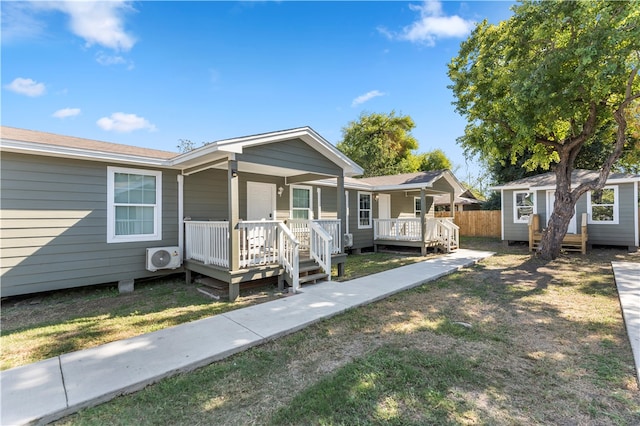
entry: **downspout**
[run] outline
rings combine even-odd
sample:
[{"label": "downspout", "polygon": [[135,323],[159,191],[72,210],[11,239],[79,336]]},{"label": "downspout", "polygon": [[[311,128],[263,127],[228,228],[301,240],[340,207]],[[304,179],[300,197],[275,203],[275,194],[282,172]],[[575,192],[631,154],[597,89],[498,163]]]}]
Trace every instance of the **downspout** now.
[{"label": "downspout", "polygon": [[184,175],[180,174],[177,175],[178,191],[178,246],[180,250],[181,255],[184,260],[184,249]]},{"label": "downspout", "polygon": [[637,180],[634,184],[634,208],[635,230],[635,248],[640,247],[640,221],[639,217],[640,211],[640,205],[638,205],[639,195],[638,189],[639,187],[639,183]]},{"label": "downspout", "polygon": [[504,241],[505,239],[505,220],[504,199],[504,190],[502,189],[500,190],[501,202],[501,240]]}]

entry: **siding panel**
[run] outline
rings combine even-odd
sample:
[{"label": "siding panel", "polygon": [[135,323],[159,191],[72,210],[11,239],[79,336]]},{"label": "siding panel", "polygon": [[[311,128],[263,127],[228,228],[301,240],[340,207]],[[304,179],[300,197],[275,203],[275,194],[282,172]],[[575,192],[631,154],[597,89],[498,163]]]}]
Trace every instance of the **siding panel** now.
[{"label": "siding panel", "polygon": [[106,244],[107,206],[107,163],[9,153],[3,153],[0,163],[0,174],[2,213],[0,258],[2,262],[2,295],[7,296],[118,281],[160,275],[167,272],[151,273],[145,269],[146,247],[177,245],[177,180],[175,171],[163,170],[163,218],[162,240],[131,243]]}]

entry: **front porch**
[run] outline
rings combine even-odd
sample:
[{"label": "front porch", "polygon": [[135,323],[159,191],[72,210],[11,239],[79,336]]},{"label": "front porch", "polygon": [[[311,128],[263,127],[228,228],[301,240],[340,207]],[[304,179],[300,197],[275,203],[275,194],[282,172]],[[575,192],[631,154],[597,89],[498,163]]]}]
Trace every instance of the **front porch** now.
[{"label": "front porch", "polygon": [[459,248],[459,227],[453,223],[453,218],[425,218],[423,227],[421,218],[397,218],[395,219],[374,219],[374,248],[377,252],[378,245],[385,245],[411,247],[420,247],[423,255],[426,254],[428,248],[433,248],[449,253]]},{"label": "front porch", "polygon": [[[241,283],[260,279],[277,277],[280,288],[284,288],[285,283],[291,287],[293,292],[297,292],[301,284],[312,279],[331,279],[332,264],[337,264],[338,276],[342,275],[346,255],[341,252],[341,220],[313,220],[291,219],[286,222],[275,220],[239,221],[235,229],[226,221],[185,221],[185,258],[184,265],[187,281],[191,283],[191,273],[195,272],[228,283],[230,301],[238,297]],[[236,269],[230,267],[230,260],[237,256],[238,265]]]}]

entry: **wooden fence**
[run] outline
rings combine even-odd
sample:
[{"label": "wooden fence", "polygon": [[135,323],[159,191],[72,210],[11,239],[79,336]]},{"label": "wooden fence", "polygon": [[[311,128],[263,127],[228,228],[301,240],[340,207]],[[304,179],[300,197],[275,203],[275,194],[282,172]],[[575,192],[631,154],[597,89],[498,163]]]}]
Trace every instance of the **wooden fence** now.
[{"label": "wooden fence", "polygon": [[[490,237],[501,238],[501,211],[497,210],[476,210],[474,211],[469,211],[455,212],[454,223],[460,227],[460,236],[481,237]],[[436,212],[436,217],[451,217],[451,212]]]}]

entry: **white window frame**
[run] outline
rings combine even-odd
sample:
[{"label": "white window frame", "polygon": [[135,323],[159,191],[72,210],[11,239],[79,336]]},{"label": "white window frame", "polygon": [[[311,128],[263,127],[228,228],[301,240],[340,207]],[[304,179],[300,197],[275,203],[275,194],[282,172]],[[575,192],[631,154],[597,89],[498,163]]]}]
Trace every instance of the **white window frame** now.
[{"label": "white window frame", "polygon": [[[162,171],[107,166],[107,243],[118,243],[148,241],[157,241],[162,239]],[[150,234],[120,235],[116,235],[116,229],[115,225],[116,217],[115,211],[119,204],[115,203],[115,173],[121,173],[148,176],[154,176],[156,179],[156,202],[154,206],[154,232]]]},{"label": "white window frame", "polygon": [[524,219],[518,218],[518,214],[517,195],[525,193],[527,194],[531,194],[533,198],[533,213],[531,214],[536,214],[537,210],[537,197],[535,191],[522,189],[523,190],[514,190],[513,195],[513,223],[521,223],[528,224],[529,220],[529,216]]},{"label": "white window frame", "polygon": [[[420,202],[421,204],[421,197],[414,197],[413,208],[414,206],[414,217],[418,218],[421,217],[421,210],[416,209],[417,203]],[[422,206],[421,207],[422,209]]]},{"label": "white window frame", "polygon": [[[602,190],[614,190],[613,219],[614,220],[608,221],[596,220],[592,218],[592,213],[594,204],[592,202],[592,191],[587,191],[587,200],[588,224],[594,224],[615,225],[619,224],[619,206],[620,202],[618,185],[610,185],[602,188]],[[596,206],[609,206],[609,204],[596,204]]]},{"label": "white window frame", "polygon": [[[289,214],[291,219],[294,219],[293,212],[294,212],[293,201],[293,195],[294,189],[299,189],[306,190],[309,195],[309,199],[308,216],[307,220],[313,220],[314,217],[313,212],[313,189],[311,186],[301,185],[290,185],[290,207]],[[304,210],[301,208],[296,208],[296,210]]]},{"label": "white window frame", "polygon": [[[368,229],[372,228],[372,224],[373,220],[372,221],[373,211],[373,196],[372,192],[366,192],[358,191],[357,205],[358,211],[357,221],[358,225],[358,229]],[[361,209],[361,205],[360,202],[361,196],[369,196],[369,209]],[[369,213],[368,218],[368,225],[362,225],[360,222],[361,212],[366,211],[370,212]]]}]

